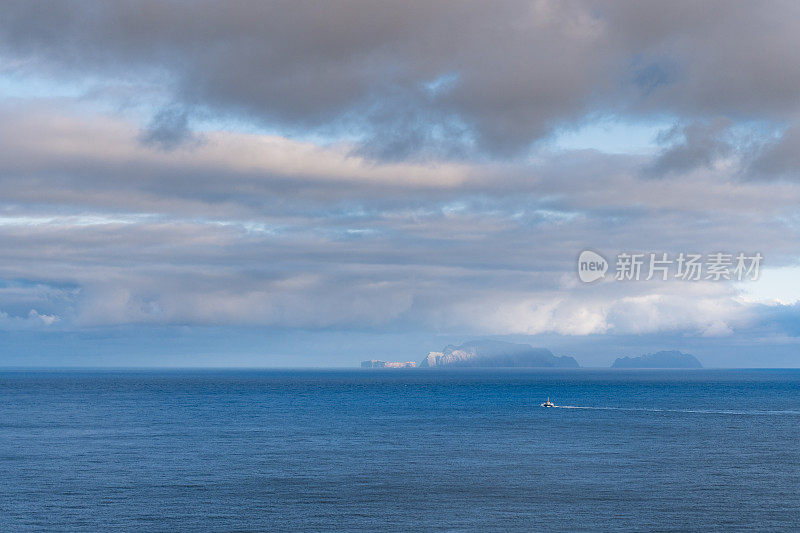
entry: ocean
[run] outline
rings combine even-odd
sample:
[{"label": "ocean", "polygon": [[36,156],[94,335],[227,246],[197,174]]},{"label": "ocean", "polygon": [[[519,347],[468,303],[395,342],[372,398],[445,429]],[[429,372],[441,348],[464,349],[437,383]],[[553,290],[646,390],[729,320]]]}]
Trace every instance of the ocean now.
[{"label": "ocean", "polygon": [[[451,531],[746,530],[783,531],[800,529],[800,370],[351,370],[7,370],[0,373],[0,528],[4,531],[255,531]],[[548,396],[560,409],[539,407]]]}]

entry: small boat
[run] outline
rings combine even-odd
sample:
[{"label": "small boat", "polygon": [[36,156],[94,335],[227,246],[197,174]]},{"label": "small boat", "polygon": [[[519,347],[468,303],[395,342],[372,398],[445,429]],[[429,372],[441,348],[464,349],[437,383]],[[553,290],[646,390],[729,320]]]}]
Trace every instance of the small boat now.
[{"label": "small boat", "polygon": [[550,402],[549,396],[548,395],[547,401],[541,404],[541,407],[557,407],[556,405]]}]

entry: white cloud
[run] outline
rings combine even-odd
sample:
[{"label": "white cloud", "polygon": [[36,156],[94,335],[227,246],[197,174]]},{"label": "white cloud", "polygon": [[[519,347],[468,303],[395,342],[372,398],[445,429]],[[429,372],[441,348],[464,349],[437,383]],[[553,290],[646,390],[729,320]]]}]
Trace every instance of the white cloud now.
[{"label": "white cloud", "polygon": [[759,279],[755,281],[748,281],[740,284],[740,294],[743,302],[752,303],[760,303],[770,305],[792,305],[800,301],[800,267],[794,266],[788,266],[780,268],[774,268],[766,267],[761,269]]},{"label": "white cloud", "polygon": [[12,315],[4,311],[0,311],[0,329],[13,330],[36,330],[45,329],[60,321],[60,317],[53,314],[41,314],[32,308],[26,316]]}]

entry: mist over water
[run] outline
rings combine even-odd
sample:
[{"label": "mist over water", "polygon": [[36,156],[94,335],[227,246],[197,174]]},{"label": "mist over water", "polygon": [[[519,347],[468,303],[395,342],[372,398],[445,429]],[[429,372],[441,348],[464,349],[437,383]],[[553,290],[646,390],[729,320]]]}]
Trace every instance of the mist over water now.
[{"label": "mist over water", "polygon": [[[558,531],[593,530],[792,529],[800,525],[800,424],[800,370],[609,371],[605,370],[290,371],[244,370],[168,371],[8,371],[0,373],[0,505],[5,529],[118,530],[276,530],[543,530]],[[562,408],[550,409],[538,406],[548,397]]]}]

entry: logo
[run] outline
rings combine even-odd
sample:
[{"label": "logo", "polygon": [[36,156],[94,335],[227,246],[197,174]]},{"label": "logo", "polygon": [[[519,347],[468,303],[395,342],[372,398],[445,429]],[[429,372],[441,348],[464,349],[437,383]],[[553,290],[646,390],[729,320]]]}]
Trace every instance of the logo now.
[{"label": "logo", "polygon": [[581,281],[585,283],[590,283],[603,278],[608,269],[608,263],[604,257],[593,251],[589,250],[585,250],[580,253],[578,260],[578,274]]},{"label": "logo", "polygon": [[[677,254],[661,253],[647,253],[619,252],[616,257],[615,268],[612,272],[614,280],[619,281],[659,280],[666,281],[673,279],[685,281],[758,281],[763,256],[758,252],[748,254],[744,252],[734,253],[717,252],[708,254],[681,252]],[[578,257],[578,276],[583,283],[590,283],[604,278],[609,268],[609,264],[603,256],[591,250],[583,250]]]}]

